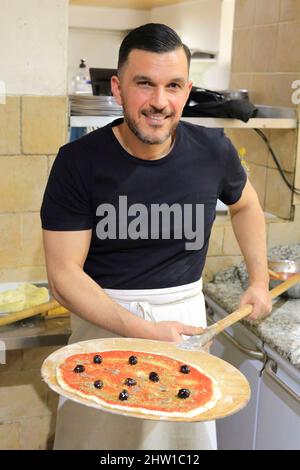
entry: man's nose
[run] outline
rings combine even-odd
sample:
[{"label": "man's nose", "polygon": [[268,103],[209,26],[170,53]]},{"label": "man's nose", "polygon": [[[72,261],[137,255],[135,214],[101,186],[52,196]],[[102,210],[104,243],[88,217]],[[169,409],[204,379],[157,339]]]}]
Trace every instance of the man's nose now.
[{"label": "man's nose", "polygon": [[155,87],[153,90],[151,97],[151,101],[150,104],[155,108],[158,110],[161,110],[165,108],[168,104],[167,94],[164,88],[165,87]]}]

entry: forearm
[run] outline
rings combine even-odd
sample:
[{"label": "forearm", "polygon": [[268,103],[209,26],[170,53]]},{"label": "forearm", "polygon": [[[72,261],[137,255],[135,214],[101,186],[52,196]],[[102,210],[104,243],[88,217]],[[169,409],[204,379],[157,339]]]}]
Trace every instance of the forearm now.
[{"label": "forearm", "polygon": [[257,283],[267,286],[269,281],[267,259],[266,237],[265,220],[263,212],[257,200],[257,204],[246,207],[232,215],[232,226],[246,263],[250,284]]},{"label": "forearm", "polygon": [[53,295],[60,303],[71,311],[87,321],[121,336],[130,337],[151,338],[155,338],[155,327],[153,323],[143,319],[139,318],[110,298],[101,287],[86,274],[80,267],[74,264],[60,269],[56,268],[53,276],[48,270],[48,275],[49,281]]}]

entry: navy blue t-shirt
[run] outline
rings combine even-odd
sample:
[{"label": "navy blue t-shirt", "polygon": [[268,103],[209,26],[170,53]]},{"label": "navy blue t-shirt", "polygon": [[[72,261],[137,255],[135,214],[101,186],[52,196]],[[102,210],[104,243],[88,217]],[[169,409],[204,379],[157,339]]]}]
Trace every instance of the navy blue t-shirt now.
[{"label": "navy blue t-shirt", "polygon": [[60,148],[58,155],[53,165],[45,192],[41,210],[42,227],[47,230],[64,231],[92,230],[92,239],[83,270],[103,288],[122,289],[152,289],[173,287],[197,281],[201,276],[205,261],[212,225],[215,218],[217,198],[229,206],[239,200],[247,178],[236,151],[223,130],[206,128],[181,121],[177,129],[175,142],[171,151],[163,158],[150,161],[135,157],[126,152],[115,137],[111,127],[122,123],[122,118]]}]

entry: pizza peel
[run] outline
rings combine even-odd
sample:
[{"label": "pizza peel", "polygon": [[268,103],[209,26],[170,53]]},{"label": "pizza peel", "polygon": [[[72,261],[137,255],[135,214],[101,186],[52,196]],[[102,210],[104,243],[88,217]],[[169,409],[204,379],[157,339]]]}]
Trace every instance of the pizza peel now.
[{"label": "pizza peel", "polygon": [[[96,339],[74,343],[59,349],[50,355],[44,362],[42,366],[42,377],[49,387],[57,393],[80,404],[100,410],[131,417],[162,421],[193,422],[215,420],[232,414],[243,408],[247,403],[250,397],[250,388],[247,380],[238,370],[228,363],[203,351],[189,351],[177,349],[176,343],[132,338],[116,338]],[[197,366],[217,381],[218,387],[222,395],[212,408],[192,417],[168,417],[147,413],[132,411],[115,410],[82,397],[61,388],[56,379],[56,368],[68,357],[74,354],[94,352],[102,352],[114,349],[141,352],[159,354],[177,359],[183,363]],[[185,387],[183,382],[180,386]]]},{"label": "pizza peel", "polygon": [[[94,339],[71,344],[59,349],[50,355],[44,362],[42,366],[42,377],[51,389],[63,396],[83,405],[116,414],[143,419],[188,422],[206,421],[218,419],[232,414],[242,409],[250,399],[250,388],[247,379],[232,365],[200,349],[217,334],[229,326],[250,314],[253,306],[247,304],[213,325],[203,330],[203,334],[194,336],[179,344],[168,342],[131,338],[112,338]],[[192,417],[165,417],[149,413],[114,410],[62,389],[56,379],[56,368],[68,357],[74,354],[107,351],[113,349],[160,354],[174,358],[185,363],[197,366],[216,380],[220,391],[222,395],[212,408]],[[300,280],[300,274],[296,274],[270,291],[271,298],[275,298]]]}]

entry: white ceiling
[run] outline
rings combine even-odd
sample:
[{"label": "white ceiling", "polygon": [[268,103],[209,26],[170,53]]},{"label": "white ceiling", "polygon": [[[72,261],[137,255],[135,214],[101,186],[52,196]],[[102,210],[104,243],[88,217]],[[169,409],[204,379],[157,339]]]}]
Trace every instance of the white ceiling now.
[{"label": "white ceiling", "polygon": [[191,0],[69,0],[70,5],[85,6],[101,7],[120,8],[143,9],[147,9],[174,4],[183,3]]}]

